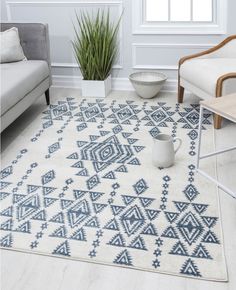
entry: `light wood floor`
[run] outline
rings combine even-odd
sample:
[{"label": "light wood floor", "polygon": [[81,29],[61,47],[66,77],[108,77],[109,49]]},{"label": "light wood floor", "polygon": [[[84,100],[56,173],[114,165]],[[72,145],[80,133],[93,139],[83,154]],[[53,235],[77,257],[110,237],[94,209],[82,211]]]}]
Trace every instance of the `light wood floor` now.
[{"label": "light wood floor", "polygon": [[[236,200],[220,191],[220,200],[221,204],[226,257],[228,267],[229,279],[229,283],[203,281],[147,272],[94,264],[51,257],[16,252],[12,251],[2,250],[0,258],[1,263],[0,267],[1,279],[0,289],[5,290],[112,290],[203,290],[236,290]],[[6,150],[13,140],[29,125],[45,106],[45,100],[42,98],[29,109],[14,123],[3,132],[2,137],[2,151]],[[218,163],[219,179],[223,182],[231,186],[232,190],[236,188],[236,152],[230,152],[219,156]],[[223,129],[216,131],[217,149],[222,149],[224,145],[231,146],[236,144],[236,125],[229,122],[224,122]],[[79,95],[77,91],[62,89],[54,89],[53,94],[53,98],[57,98],[63,96],[74,96]]]}]

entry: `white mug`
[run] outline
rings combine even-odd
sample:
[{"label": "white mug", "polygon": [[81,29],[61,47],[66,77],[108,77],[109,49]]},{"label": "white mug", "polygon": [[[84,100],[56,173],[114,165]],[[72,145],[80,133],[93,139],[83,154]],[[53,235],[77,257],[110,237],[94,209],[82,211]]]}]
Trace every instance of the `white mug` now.
[{"label": "white mug", "polygon": [[[179,138],[172,138],[172,136],[165,134],[159,134],[153,139],[154,141],[152,155],[153,162],[154,166],[158,167],[167,168],[173,165],[175,160],[175,154],[179,149],[183,141]],[[176,141],[180,142],[176,149],[174,149],[174,142]]]}]

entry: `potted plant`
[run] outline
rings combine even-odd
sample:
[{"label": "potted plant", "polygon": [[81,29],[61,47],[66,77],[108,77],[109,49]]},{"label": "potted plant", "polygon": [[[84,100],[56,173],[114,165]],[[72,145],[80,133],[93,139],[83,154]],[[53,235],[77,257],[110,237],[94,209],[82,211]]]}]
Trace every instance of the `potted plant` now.
[{"label": "potted plant", "polygon": [[98,11],[96,17],[92,17],[88,13],[82,12],[79,17],[76,13],[76,16],[78,27],[74,25],[75,35],[75,39],[72,43],[76,59],[79,65],[83,77],[82,84],[82,95],[85,97],[89,96],[105,98],[111,90],[111,73],[112,67],[116,59],[117,53],[118,52],[117,37],[119,27],[120,19],[115,24],[110,21],[109,10],[107,13]]}]

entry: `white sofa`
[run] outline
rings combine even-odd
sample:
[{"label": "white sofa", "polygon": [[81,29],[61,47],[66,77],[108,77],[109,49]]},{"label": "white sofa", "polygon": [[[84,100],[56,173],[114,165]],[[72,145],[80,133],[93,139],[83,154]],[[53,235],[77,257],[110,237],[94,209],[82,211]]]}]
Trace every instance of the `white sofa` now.
[{"label": "white sofa", "polygon": [[[218,97],[236,92],[236,35],[234,35],[229,37],[217,46],[206,51],[180,59],[179,64],[178,93],[178,103],[183,103],[184,89],[186,89],[202,99],[208,99],[214,97]],[[221,128],[222,117],[215,115],[214,118],[214,127],[217,129]]]}]

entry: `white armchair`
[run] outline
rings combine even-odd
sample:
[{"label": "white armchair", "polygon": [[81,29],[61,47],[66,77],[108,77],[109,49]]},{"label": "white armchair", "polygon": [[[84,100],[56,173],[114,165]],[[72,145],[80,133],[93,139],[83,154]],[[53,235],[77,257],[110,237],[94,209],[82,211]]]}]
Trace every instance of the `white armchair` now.
[{"label": "white armchair", "polygon": [[[236,35],[233,35],[224,40],[222,43],[206,51],[179,59],[178,86],[178,103],[183,103],[184,91],[186,89],[202,99],[208,99],[214,97],[218,97],[236,92]],[[217,129],[221,128],[221,124],[222,118],[216,114],[214,117],[214,127]]]}]

